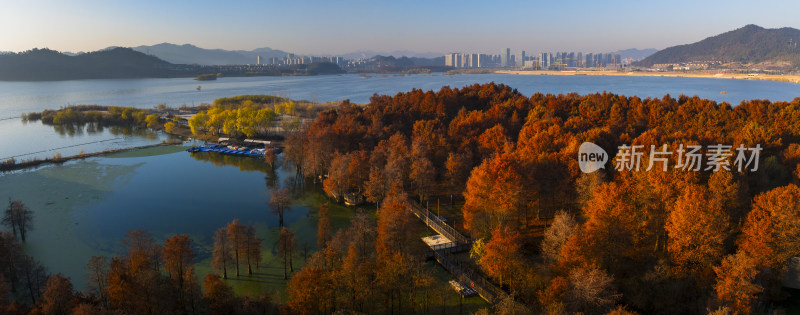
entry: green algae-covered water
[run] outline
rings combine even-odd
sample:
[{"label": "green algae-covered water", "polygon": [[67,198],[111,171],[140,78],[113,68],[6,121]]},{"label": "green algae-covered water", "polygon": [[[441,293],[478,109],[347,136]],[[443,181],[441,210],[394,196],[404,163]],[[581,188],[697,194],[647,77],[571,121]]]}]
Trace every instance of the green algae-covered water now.
[{"label": "green algae-covered water", "polygon": [[[240,277],[230,276],[228,282],[238,294],[271,294],[276,302],[287,301],[282,261],[277,259],[278,217],[270,212],[268,204],[271,191],[281,187],[294,188],[292,209],[286,214],[285,223],[296,235],[299,247],[307,246],[309,255],[316,251],[317,208],[327,200],[318,188],[308,185],[301,189],[294,182],[293,172],[279,168],[275,171],[262,161],[253,158],[209,153],[186,153],[183,146],[163,146],[72,161],[59,165],[50,164],[37,168],[0,174],[0,198],[22,200],[34,213],[34,229],[29,233],[25,251],[42,262],[50,273],[61,273],[69,277],[78,289],[84,289],[86,284],[86,264],[92,255],[112,257],[124,253],[121,241],[128,230],[145,229],[160,241],[174,234],[189,234],[197,255],[195,266],[199,280],[212,270],[210,266],[213,233],[234,219],[254,226],[262,243],[263,261],[253,275],[247,275],[245,266]],[[449,274],[433,262],[428,262],[425,268],[431,271],[439,282],[436,296],[452,309],[458,309],[459,296],[448,287]],[[330,209],[334,229],[346,228],[357,209],[332,204]],[[488,306],[480,297],[463,299],[465,312]],[[294,261],[296,271],[304,265],[301,253]],[[373,205],[363,209],[374,214]]]},{"label": "green algae-covered water", "polygon": [[[272,188],[293,186],[291,173],[280,169],[275,172],[268,165],[257,159],[208,153],[187,153],[182,146],[153,148],[67,162],[62,165],[47,165],[39,168],[0,174],[0,199],[21,199],[34,213],[34,228],[29,235],[25,250],[39,260],[53,273],[62,273],[71,278],[78,288],[85,287],[86,264],[92,255],[115,256],[125,251],[120,242],[129,229],[146,229],[159,241],[175,234],[188,234],[194,242],[198,275],[201,280],[205,273],[211,272],[210,263],[213,233],[234,219],[255,226],[263,244],[264,260],[256,275],[229,280],[239,293],[281,291],[284,287],[282,264],[275,258],[277,251],[278,217],[270,212],[268,204]],[[295,232],[300,247],[307,245],[310,253],[316,250],[316,209],[326,198],[316,190],[312,189],[295,189],[293,204],[285,219],[285,224]],[[334,228],[346,227],[355,209],[334,205],[331,209]],[[300,257],[296,262],[296,267],[303,265]]]}]

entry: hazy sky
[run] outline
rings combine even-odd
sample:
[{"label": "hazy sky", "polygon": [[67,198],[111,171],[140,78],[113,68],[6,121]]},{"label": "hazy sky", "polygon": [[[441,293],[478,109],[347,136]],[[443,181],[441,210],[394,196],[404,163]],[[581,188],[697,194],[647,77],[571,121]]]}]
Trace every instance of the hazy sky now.
[{"label": "hazy sky", "polygon": [[0,51],[21,51],[36,47],[45,47],[62,51],[91,51],[111,46],[150,45],[165,42],[180,44],[189,43],[205,48],[244,49],[267,47],[303,54],[333,54],[364,50],[382,51],[405,50],[420,52],[474,52],[497,53],[503,48],[531,51],[591,51],[602,52],[630,48],[661,48],[692,42],[749,24],[756,24],[767,28],[786,27],[800,28],[800,1],[679,0],[667,1],[599,1],[595,0],[549,1],[415,1],[336,1],[182,0],[141,0],[133,1],[111,0],[3,0],[0,4]]}]

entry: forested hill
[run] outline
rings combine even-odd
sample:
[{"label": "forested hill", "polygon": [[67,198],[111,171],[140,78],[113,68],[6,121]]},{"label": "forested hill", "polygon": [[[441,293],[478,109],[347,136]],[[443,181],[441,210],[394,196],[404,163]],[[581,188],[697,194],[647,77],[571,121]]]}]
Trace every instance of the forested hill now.
[{"label": "forested hill", "polygon": [[53,80],[84,79],[119,78],[166,77],[177,73],[176,66],[153,56],[147,55],[128,48],[116,48],[112,49],[71,56],[49,49],[35,49],[19,53],[0,54],[0,80],[38,81]]},{"label": "forested hill", "polygon": [[800,30],[792,28],[767,29],[751,24],[735,30],[711,37],[695,43],[670,47],[657,52],[641,61],[641,66],[650,66],[657,64],[715,60],[741,62],[745,63],[776,62],[782,61],[791,62],[794,67],[800,67],[800,45],[796,42],[800,41]]}]

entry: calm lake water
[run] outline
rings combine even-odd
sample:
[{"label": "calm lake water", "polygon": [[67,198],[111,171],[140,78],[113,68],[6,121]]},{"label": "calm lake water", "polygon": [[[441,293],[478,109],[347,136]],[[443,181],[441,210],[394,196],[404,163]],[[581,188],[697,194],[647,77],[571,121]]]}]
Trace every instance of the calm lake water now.
[{"label": "calm lake water", "polygon": [[91,104],[150,108],[162,103],[172,107],[210,103],[216,98],[246,94],[270,94],[315,101],[336,101],[348,99],[358,103],[366,103],[373,94],[394,94],[412,89],[439,90],[442,86],[461,87],[472,84],[493,82],[506,84],[529,96],[536,92],[557,94],[576,92],[582,94],[607,91],[619,94],[659,98],[667,94],[677,96],[681,94],[698,96],[735,105],[743,100],[763,99],[788,101],[800,96],[800,85],[795,83],[749,80],[659,77],[517,75],[507,74],[443,75],[439,74],[417,75],[373,75],[366,77],[353,74],[298,77],[237,77],[199,82],[189,78],[89,80],[42,82],[0,82],[0,158],[14,157],[18,160],[51,157],[56,151],[64,156],[77,154],[81,150],[95,152],[118,147],[135,146],[160,142],[165,136],[133,137],[122,138],[108,131],[64,134],[35,122],[24,125],[17,119],[23,113],[53,109],[68,105]]},{"label": "calm lake water", "polygon": [[[277,246],[280,232],[277,215],[271,213],[268,204],[272,190],[282,187],[295,188],[292,195],[293,205],[285,217],[285,225],[295,233],[300,248],[307,246],[309,254],[316,251],[317,210],[321,204],[328,201],[319,188],[311,184],[300,187],[294,183],[293,170],[278,169],[274,171],[262,161],[254,158],[208,153],[187,153],[184,146],[168,146],[137,150],[8,173],[0,174],[0,200],[21,199],[34,213],[34,228],[29,234],[25,250],[43,263],[50,272],[67,275],[79,290],[86,287],[86,264],[91,256],[98,255],[113,257],[125,251],[120,242],[128,230],[146,229],[159,241],[176,234],[189,234],[197,257],[195,266],[199,280],[212,270],[210,265],[214,231],[235,219],[255,227],[257,236],[262,240],[263,261],[252,276],[243,269],[241,277],[235,277],[230,270],[228,283],[239,293],[260,294],[266,292],[274,294],[276,301],[286,301],[282,260],[277,257]],[[330,212],[334,229],[346,228],[357,209],[331,204]],[[445,270],[432,262],[425,267],[433,273],[442,287],[446,287],[450,277]],[[474,297],[464,300],[466,309],[475,310],[486,305],[482,299]],[[295,271],[305,264],[300,254],[294,261]],[[448,303],[458,303],[455,291],[442,290],[451,295]],[[374,211],[373,205],[363,211]]]},{"label": "calm lake water", "polygon": [[[0,174],[0,200],[21,199],[35,212],[34,227],[25,250],[44,263],[50,271],[65,273],[80,288],[85,287],[85,264],[92,255],[112,256],[121,253],[120,241],[128,229],[147,229],[159,240],[177,233],[189,233],[198,252],[197,270],[200,277],[210,271],[211,238],[215,230],[236,218],[257,228],[258,236],[264,240],[264,264],[257,275],[229,281],[240,292],[283,290],[282,267],[276,258],[277,217],[269,213],[267,202],[274,187],[291,185],[291,176],[282,170],[274,172],[262,162],[249,158],[208,154],[188,154],[180,146],[154,148],[67,162],[62,165],[47,165],[39,168]],[[800,85],[780,82],[714,79],[648,77],[488,75],[411,75],[407,76],[377,75],[367,78],[355,75],[299,77],[224,78],[209,83],[185,79],[92,80],[48,82],[0,82],[0,158],[13,157],[20,159],[51,156],[56,152],[66,155],[161,142],[166,136],[150,132],[137,133],[119,129],[87,130],[55,129],[37,122],[25,124],[17,118],[23,113],[75,104],[90,104],[149,107],[162,103],[172,107],[212,102],[215,98],[245,94],[272,94],[315,101],[349,100],[363,104],[374,94],[392,94],[413,89],[437,90],[446,85],[453,87],[492,82],[504,83],[528,95],[535,93],[590,93],[606,91],[643,97],[686,94],[734,104],[750,99],[791,100],[800,95]],[[287,225],[297,233],[300,243],[315,247],[316,218],[313,212],[325,198],[318,190],[311,189],[295,195],[295,203],[286,219]],[[336,206],[332,208],[334,226],[345,227],[355,209]],[[437,269],[443,281],[448,277]]]},{"label": "calm lake water", "polygon": [[[152,148],[68,162],[62,165],[52,165],[0,175],[0,199],[21,199],[35,213],[34,226],[25,245],[26,251],[44,263],[50,272],[60,272],[71,277],[78,287],[84,287],[87,261],[93,255],[114,256],[125,251],[120,242],[129,229],[146,229],[159,241],[175,234],[189,234],[198,253],[198,270],[200,278],[209,270],[214,231],[237,218],[243,223],[255,225],[259,238],[264,240],[265,263],[260,272],[260,281],[251,281],[242,288],[246,289],[280,287],[283,282],[282,266],[275,261],[278,225],[278,218],[270,212],[268,203],[272,189],[291,184],[284,170],[272,171],[263,161],[252,158],[205,153],[187,153],[182,146]],[[294,204],[285,219],[286,225],[296,232],[299,244],[308,244],[312,251],[316,246],[316,219],[309,215],[310,208],[316,209],[324,197],[316,189],[298,190],[294,197]],[[345,226],[355,210],[338,206],[332,208],[333,224],[339,227]]]},{"label": "calm lake water", "polygon": [[120,139],[119,135],[107,132],[63,134],[37,122],[24,125],[17,118],[23,113],[53,109],[68,105],[91,104],[150,108],[162,103],[172,107],[210,103],[216,98],[246,94],[270,94],[315,101],[336,101],[348,99],[358,103],[366,103],[373,94],[394,94],[412,89],[439,90],[442,86],[461,87],[472,84],[493,82],[506,84],[529,96],[534,93],[567,93],[576,92],[582,94],[607,91],[619,94],[659,98],[665,95],[693,95],[733,104],[750,99],[791,100],[800,95],[800,85],[784,82],[747,80],[660,77],[515,75],[509,74],[443,75],[439,74],[417,75],[372,75],[368,77],[353,74],[339,75],[296,77],[239,77],[199,82],[189,78],[150,79],[81,80],[45,82],[0,82],[0,158],[14,157],[19,160],[50,157],[56,152],[66,156],[76,154],[81,151],[95,152],[107,149],[160,142],[165,136],[131,137]]}]

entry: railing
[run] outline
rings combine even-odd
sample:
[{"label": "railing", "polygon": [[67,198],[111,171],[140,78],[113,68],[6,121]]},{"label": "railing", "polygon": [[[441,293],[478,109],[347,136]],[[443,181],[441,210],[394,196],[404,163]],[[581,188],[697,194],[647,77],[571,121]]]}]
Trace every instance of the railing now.
[{"label": "railing", "polygon": [[431,214],[429,210],[423,209],[413,201],[410,201],[410,208],[412,213],[422,220],[427,225],[440,234],[456,244],[467,244],[471,243],[470,239],[462,234],[454,228],[448,225],[437,216]]},{"label": "railing", "polygon": [[462,265],[460,261],[451,256],[451,254],[467,251],[471,249],[471,239],[447,224],[439,217],[432,214],[429,210],[421,208],[414,200],[409,200],[410,209],[414,215],[421,219],[424,223],[435,231],[451,241],[453,243],[435,245],[431,246],[431,252],[428,256],[432,256],[448,271],[453,275],[455,279],[467,285],[472,288],[482,297],[487,301],[492,304],[496,303],[507,296],[507,294],[478,273],[473,270],[470,265]]},{"label": "railing", "polygon": [[449,255],[446,251],[434,251],[434,258],[459,281],[474,289],[479,295],[489,302],[494,304],[507,294],[483,277],[472,270],[467,266],[463,266]]},{"label": "railing", "polygon": [[426,259],[435,258],[435,253],[438,252],[452,254],[470,251],[471,249],[471,244],[458,244],[458,245],[451,243],[446,244],[442,244],[429,246],[430,250],[426,251]]}]

